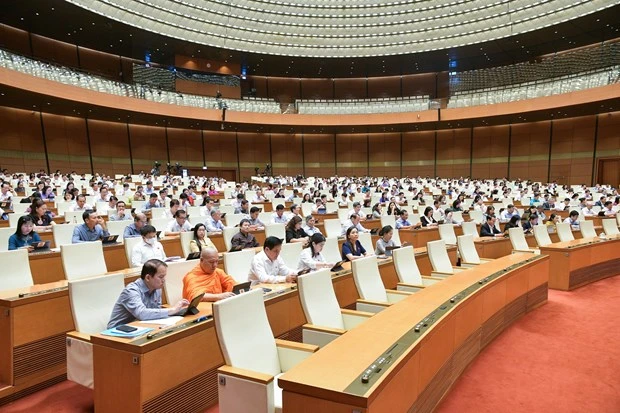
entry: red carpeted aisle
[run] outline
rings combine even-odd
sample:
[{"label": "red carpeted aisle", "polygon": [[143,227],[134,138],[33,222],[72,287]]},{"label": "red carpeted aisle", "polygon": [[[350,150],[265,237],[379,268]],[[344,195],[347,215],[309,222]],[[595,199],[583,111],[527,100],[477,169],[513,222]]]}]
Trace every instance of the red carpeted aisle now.
[{"label": "red carpeted aisle", "polygon": [[435,413],[483,413],[487,412],[534,413],[550,412],[559,413],[620,413],[620,276],[615,276],[570,292],[549,291],[549,300],[547,304],[520,319],[492,342],[470,365],[437,409]]},{"label": "red carpeted aisle", "polygon": [[[501,413],[505,412],[516,413],[620,413],[620,277],[616,276],[581,288],[573,292],[549,291],[549,303],[520,319],[491,343],[467,369],[437,409],[436,413]],[[43,412],[66,413],[93,412],[93,392],[70,382],[64,382],[0,408],[1,413]],[[216,405],[204,413],[219,413]]]}]

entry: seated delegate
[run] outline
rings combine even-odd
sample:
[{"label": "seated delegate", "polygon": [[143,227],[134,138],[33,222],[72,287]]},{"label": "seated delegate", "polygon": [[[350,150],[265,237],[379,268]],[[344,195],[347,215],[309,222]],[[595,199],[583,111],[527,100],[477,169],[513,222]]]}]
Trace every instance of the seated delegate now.
[{"label": "seated delegate", "polygon": [[84,221],[84,224],[75,227],[72,236],[72,243],[78,243],[91,242],[99,240],[110,235],[107,229],[105,221],[100,217],[98,213],[92,210],[87,210],[83,212],[82,217]]},{"label": "seated delegate", "polygon": [[166,260],[166,255],[163,246],[158,242],[155,227],[146,224],[141,230],[142,241],[137,243],[133,248],[131,256],[131,267],[138,267],[142,265],[147,261],[153,259],[158,259],[164,261]]},{"label": "seated delegate", "polygon": [[21,248],[25,248],[30,251],[34,250],[30,243],[42,241],[40,237],[34,230],[35,225],[32,217],[28,215],[23,215],[18,220],[17,227],[15,233],[10,236],[8,242],[8,250],[15,250]]},{"label": "seated delegate", "polygon": [[269,236],[265,241],[262,251],[254,256],[250,270],[249,281],[268,283],[273,283],[296,282],[297,272],[287,266],[280,256],[282,245],[282,240],[273,236]]},{"label": "seated delegate", "polygon": [[168,308],[162,308],[162,297],[161,292],[167,273],[167,264],[160,260],[153,259],[144,263],[139,279],[127,285],[121,293],[113,308],[109,323],[107,327],[112,328],[138,320],[149,320],[165,318],[176,314],[189,304],[188,300],[182,299],[174,305]]},{"label": "seated delegate", "polygon": [[346,232],[346,240],[342,247],[342,259],[345,260],[350,261],[369,255],[361,244],[359,240],[359,234],[357,228],[352,225]]},{"label": "seated delegate", "polygon": [[208,247],[201,250],[199,263],[183,277],[183,297],[189,301],[200,294],[205,293],[201,301],[206,301],[211,302],[234,296],[232,290],[235,283],[234,279],[223,270],[218,268],[219,257],[217,251],[213,248]]},{"label": "seated delegate", "polygon": [[250,233],[250,219],[241,219],[239,226],[240,231],[232,237],[231,242],[231,251],[235,251],[244,249],[258,247],[259,243],[257,242],[255,237]]}]

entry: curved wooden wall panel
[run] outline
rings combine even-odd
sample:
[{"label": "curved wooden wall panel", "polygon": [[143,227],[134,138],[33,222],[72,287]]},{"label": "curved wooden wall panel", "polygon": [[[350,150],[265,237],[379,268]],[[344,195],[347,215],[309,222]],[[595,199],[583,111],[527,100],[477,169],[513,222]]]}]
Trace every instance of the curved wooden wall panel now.
[{"label": "curved wooden wall panel", "polygon": [[507,177],[509,165],[509,149],[510,129],[510,125],[501,125],[499,126],[477,127],[473,129],[471,171],[472,169],[472,177],[478,178],[497,177]]},{"label": "curved wooden wall panel", "polygon": [[[287,176],[295,176],[300,174],[304,175],[304,156],[302,142],[303,138],[302,134],[281,134],[273,133],[270,135],[271,143],[271,161],[274,174],[281,174]],[[262,170],[266,165],[257,165]]]},{"label": "curved wooden wall panel", "polygon": [[83,118],[56,115],[43,113],[43,120],[50,170],[73,171],[80,173],[90,173],[91,169],[90,151],[87,137],[86,122]]}]

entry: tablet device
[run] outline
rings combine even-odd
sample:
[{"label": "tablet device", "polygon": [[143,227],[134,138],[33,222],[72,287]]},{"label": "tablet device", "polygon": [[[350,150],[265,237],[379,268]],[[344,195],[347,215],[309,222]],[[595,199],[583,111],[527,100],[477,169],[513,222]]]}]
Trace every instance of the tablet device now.
[{"label": "tablet device", "polygon": [[197,307],[201,300],[204,295],[204,293],[202,293],[192,299],[189,305],[186,309],[187,310],[179,312],[177,315],[183,316],[194,315],[198,313],[199,311]]},{"label": "tablet device", "polygon": [[130,326],[126,325],[121,325],[116,327],[116,330],[123,332],[129,333],[137,330],[137,328],[135,327]]},{"label": "tablet device", "polygon": [[9,211],[11,202],[0,202],[0,209],[7,210]]},{"label": "tablet device", "polygon": [[226,213],[222,213],[221,216],[221,218],[224,218],[226,215]]},{"label": "tablet device", "polygon": [[367,214],[366,216],[366,220],[367,219],[369,220],[373,218],[373,215],[371,214]]},{"label": "tablet device", "polygon": [[347,261],[346,260],[342,260],[338,262],[331,268],[332,273],[333,272],[336,272],[344,270],[344,269],[342,266],[343,263]]},{"label": "tablet device", "polygon": [[201,254],[201,252],[199,251],[197,252],[193,252],[189,254],[188,255],[186,259],[187,261],[192,260],[199,259]]},{"label": "tablet device", "polygon": [[251,281],[247,281],[249,282],[246,282],[234,285],[233,288],[232,292],[237,295],[241,294],[242,293],[250,291],[251,283]]},{"label": "tablet device", "polygon": [[50,250],[51,241],[37,241],[29,243],[31,244],[29,245],[35,248],[33,249],[36,251]]},{"label": "tablet device", "polygon": [[305,269],[301,270],[297,272],[297,276],[300,276],[308,273],[312,270],[308,268]]},{"label": "tablet device", "polygon": [[158,240],[160,239],[160,235],[162,231],[157,231],[156,234],[156,236]]},{"label": "tablet device", "polygon": [[391,251],[396,249],[401,248],[401,246],[395,245],[393,246],[386,246],[385,249],[387,251]]},{"label": "tablet device", "polygon": [[370,230],[371,235],[376,235],[380,230],[380,228],[374,228]]},{"label": "tablet device", "polygon": [[103,237],[102,240],[102,244],[106,245],[107,244],[111,244],[116,243],[119,236],[120,235],[109,235],[111,236]]}]

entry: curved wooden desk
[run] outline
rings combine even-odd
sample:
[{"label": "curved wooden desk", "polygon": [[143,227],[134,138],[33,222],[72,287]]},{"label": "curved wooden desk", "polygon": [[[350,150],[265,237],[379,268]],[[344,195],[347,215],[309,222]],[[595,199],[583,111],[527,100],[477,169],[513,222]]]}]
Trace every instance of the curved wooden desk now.
[{"label": "curved wooden desk", "polygon": [[[332,342],[279,378],[278,383],[283,389],[283,411],[292,413],[313,412],[331,413],[336,412],[430,412],[466,367],[489,342],[520,316],[546,302],[549,271],[549,257],[524,253],[511,255],[454,275],[443,281],[427,288],[384,310]],[[362,382],[364,373],[370,375],[367,383]]]},{"label": "curved wooden desk", "polygon": [[554,289],[571,290],[604,278],[620,274],[620,236],[603,239],[599,238],[591,238],[579,239],[568,242],[559,242],[540,248],[541,254],[549,255],[551,270],[549,280],[549,287]]}]

